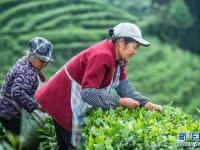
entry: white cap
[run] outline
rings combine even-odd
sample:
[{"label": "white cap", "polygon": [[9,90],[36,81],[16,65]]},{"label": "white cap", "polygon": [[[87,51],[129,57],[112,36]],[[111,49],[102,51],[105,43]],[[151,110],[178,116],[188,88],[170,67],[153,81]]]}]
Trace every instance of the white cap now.
[{"label": "white cap", "polygon": [[141,29],[140,31],[139,27],[134,24],[130,23],[121,23],[117,25],[113,28],[113,36],[116,37],[129,37],[133,39],[139,43],[144,46],[149,46],[150,44],[151,43],[147,41],[142,38]]}]

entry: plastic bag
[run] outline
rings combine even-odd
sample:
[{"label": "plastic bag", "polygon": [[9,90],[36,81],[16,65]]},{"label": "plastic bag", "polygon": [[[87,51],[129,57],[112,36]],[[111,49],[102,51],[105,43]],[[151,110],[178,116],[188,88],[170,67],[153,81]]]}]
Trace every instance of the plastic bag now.
[{"label": "plastic bag", "polygon": [[42,112],[38,110],[34,110],[32,113],[28,113],[25,109],[21,109],[21,118],[20,135],[20,142],[19,149],[22,150],[32,149],[36,149],[36,147],[38,147],[40,141],[39,140],[39,135],[37,131],[37,129],[42,128],[44,124],[44,122],[48,116],[47,114]]}]

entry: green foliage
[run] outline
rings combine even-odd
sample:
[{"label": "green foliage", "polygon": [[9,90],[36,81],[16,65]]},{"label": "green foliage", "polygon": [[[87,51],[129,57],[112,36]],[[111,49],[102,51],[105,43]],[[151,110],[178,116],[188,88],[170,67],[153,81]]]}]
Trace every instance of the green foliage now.
[{"label": "green foliage", "polygon": [[6,132],[4,128],[0,122],[0,141],[5,140],[6,136]]},{"label": "green foliage", "polygon": [[[148,37],[151,42],[152,46],[145,49],[141,48],[136,56],[130,62],[127,67],[127,74],[128,78],[141,93],[149,98],[153,101],[164,105],[172,99],[174,100],[173,105],[182,106],[187,113],[199,115],[199,109],[200,103],[199,99],[200,95],[199,91],[200,87],[200,58],[175,46],[175,43],[179,44],[180,40],[186,45],[192,45],[192,42],[199,39],[189,35],[188,32],[195,36],[198,32],[192,33],[191,27],[195,20],[197,30],[199,28],[198,24],[191,14],[193,12],[198,15],[197,9],[188,10],[188,6],[194,3],[188,1],[186,6],[183,0],[165,1],[156,0],[146,1],[132,0],[134,1],[125,1],[121,0],[117,1],[110,0],[98,1],[90,0],[76,1],[72,0],[60,1],[53,0],[43,1],[10,1],[2,0],[0,3],[0,61],[0,85],[2,83],[6,73],[9,69],[19,58],[25,54],[24,52],[28,47],[28,41],[35,36],[43,36],[53,42],[54,48],[54,57],[56,61],[50,64],[45,70],[48,79],[68,60],[73,56],[82,50],[101,40],[108,38],[107,33],[108,29],[121,22],[132,22],[137,24],[143,28],[143,31],[157,35],[162,39],[169,40],[171,44],[165,44],[156,38],[152,37]],[[53,149],[55,145],[55,133],[50,121],[48,121],[49,126],[44,129],[45,132],[41,131],[44,136],[44,141],[40,146],[41,149]],[[90,147],[96,147],[96,149],[103,149],[106,145],[102,144],[90,145]],[[107,139],[107,148],[112,149],[112,140]],[[120,137],[130,133],[126,131],[125,131],[113,142],[119,142]],[[3,146],[12,147],[3,140],[0,146],[0,150]],[[92,131],[96,134],[96,127],[91,127]],[[91,135],[90,140],[94,142],[94,135]],[[139,133],[135,133],[139,139],[144,137],[140,137]],[[150,145],[156,146],[157,143],[150,143]],[[1,128],[0,130],[0,139],[2,139]],[[199,49],[198,43],[193,46],[195,46]],[[141,114],[147,113],[144,109]],[[147,129],[142,129],[141,132],[147,131]],[[104,138],[100,136],[100,141]],[[127,141],[121,140],[125,143]],[[130,139],[134,137],[130,136]]]},{"label": "green foliage", "polygon": [[174,0],[173,3],[170,4],[168,19],[164,21],[166,21],[169,24],[175,27],[180,29],[187,28],[192,26],[194,22],[194,19],[191,14],[189,9],[183,0]]},{"label": "green foliage", "polygon": [[181,47],[185,49],[199,53],[200,52],[199,45],[199,34],[200,27],[199,29],[200,19],[199,10],[200,4],[198,0],[164,0],[166,1],[160,0],[150,0],[146,1],[136,0],[127,1],[121,0],[103,0],[113,6],[129,11],[132,14],[138,17],[137,24],[144,28],[146,32],[160,37],[163,41],[167,42],[175,43]]},{"label": "green foliage", "polygon": [[[0,8],[1,15],[0,18],[0,59],[1,66],[0,73],[0,82],[1,84],[6,73],[13,64],[24,54],[24,50],[28,49],[28,41],[35,36],[42,36],[48,39],[53,43],[55,52],[53,57],[58,58],[46,71],[48,78],[54,73],[70,58],[79,52],[83,49],[88,47],[93,44],[107,37],[107,30],[112,27],[116,24],[126,20],[133,21],[137,19],[137,18],[124,11],[108,5],[100,1],[95,2],[91,0],[77,1],[67,0],[69,1],[62,1],[51,0],[47,1],[25,1],[17,3],[16,2],[12,3],[4,1],[0,3],[1,6],[9,7],[9,9]],[[115,15],[119,13],[124,15]]]},{"label": "green foliage", "polygon": [[83,141],[81,144],[81,149],[102,149],[118,149],[122,150],[131,149],[180,149],[176,142],[178,140],[177,135],[181,132],[195,132],[200,131],[200,121],[192,118],[191,116],[184,113],[181,108],[176,108],[169,106],[165,106],[163,111],[161,113],[153,111],[148,111],[144,108],[140,109],[134,109],[130,110],[122,108],[112,109],[105,111],[101,109],[89,111],[88,117],[84,118],[86,125],[82,130]]},{"label": "green foliage", "polygon": [[[104,0],[104,2],[100,1],[87,0],[81,1],[59,1],[51,0],[49,1],[22,1],[18,2],[2,1],[0,4],[2,6],[0,10],[1,14],[0,19],[0,62],[1,66],[0,71],[0,85],[2,83],[7,71],[21,56],[25,54],[24,52],[28,47],[28,41],[35,36],[42,36],[52,41],[54,48],[54,54],[55,62],[51,63],[45,70],[48,79],[73,56],[82,50],[101,40],[108,38],[107,33],[108,29],[118,23],[127,21],[142,25],[144,29],[148,29],[153,23],[157,24],[157,21],[162,21],[161,28],[157,28],[163,36],[167,36],[168,32],[163,32],[165,27],[166,21],[162,18],[170,17],[172,21],[167,21],[169,25],[179,16],[191,17],[187,14],[188,9],[183,2],[173,1],[166,1],[163,5],[159,4],[154,1],[140,2],[138,0],[123,2],[124,9],[118,9],[116,6],[120,6],[121,1]],[[127,76],[134,84],[137,90],[151,99],[152,101],[164,104],[168,103],[169,99],[173,99],[175,105],[182,106],[189,113],[197,113],[196,109],[200,104],[199,97],[200,81],[199,77],[200,73],[200,58],[188,52],[184,52],[173,44],[165,44],[152,37],[148,37],[152,44],[149,48],[138,50],[138,54],[130,62],[127,67]],[[138,16],[132,15],[125,10],[129,8],[135,8],[138,7]],[[186,25],[189,19],[176,21],[178,27],[181,24]],[[114,5],[109,5],[105,2],[110,2]],[[174,34],[177,32],[168,29]],[[169,14],[165,12],[170,12],[169,16],[162,16]],[[149,28],[153,31],[154,28]],[[149,13],[154,10],[155,12]],[[152,8],[148,8],[152,5]],[[175,11],[177,8],[177,14]],[[182,10],[187,10],[183,12]]]},{"label": "green foliage", "polygon": [[200,110],[197,106],[196,108],[198,112],[199,114],[200,112]]},{"label": "green foliage", "polygon": [[16,137],[11,133],[6,131],[0,122],[0,150],[15,150],[17,149],[17,145],[19,144],[18,138]]},{"label": "green foliage", "polygon": [[188,7],[184,1],[185,0],[174,0],[172,1],[167,1],[163,4],[164,3],[159,3],[155,1],[152,1],[152,4],[150,12],[152,14],[157,16],[155,17],[159,17],[159,19],[153,24],[158,24],[166,26],[164,27],[159,28],[161,29],[166,27],[170,28],[174,27],[175,28],[178,30],[190,27],[194,24],[194,19]]},{"label": "green foliage", "polygon": [[[108,149],[118,149],[122,150],[131,149],[181,149],[176,142],[177,142],[178,138],[178,134],[182,132],[200,132],[200,121],[189,115],[183,112],[181,108],[175,108],[171,106],[164,106],[163,112],[148,111],[144,108],[131,109],[127,109],[120,107],[116,109],[112,109],[104,111],[101,108],[97,109],[93,109],[88,112],[87,117],[84,118],[85,125],[82,130],[82,140],[80,144],[80,149],[86,149],[90,150],[97,149],[103,150]],[[40,144],[40,149],[53,149],[55,145],[55,130],[50,119],[45,123],[45,127],[40,132],[44,142]]]},{"label": "green foliage", "polygon": [[[129,1],[123,5],[124,9],[117,8],[121,3],[120,1],[96,1],[88,0],[76,2],[74,1],[57,1],[52,0],[48,1],[27,1],[16,3],[12,3],[4,1],[0,4],[10,9],[0,9],[2,13],[0,20],[0,62],[1,66],[0,71],[0,85],[2,83],[7,71],[21,56],[25,54],[24,52],[28,47],[28,41],[35,36],[42,36],[52,41],[54,48],[54,54],[55,62],[51,63],[45,70],[48,79],[63,65],[73,56],[84,49],[103,39],[108,38],[107,33],[108,29],[119,23],[128,21],[137,23],[144,27],[148,26],[159,18],[160,21],[166,21],[160,18],[165,18],[169,17],[174,21],[173,19],[179,16],[191,17],[180,10],[187,9],[183,2],[174,1],[172,2],[166,1],[164,5],[158,4],[155,6],[156,2],[152,1],[144,2],[134,1]],[[199,67],[200,61],[199,57],[193,55],[187,52],[184,52],[173,44],[168,45],[162,43],[156,38],[150,37],[149,40],[153,44],[149,48],[139,50],[138,54],[130,62],[127,67],[127,76],[134,84],[137,90],[148,97],[153,101],[163,104],[169,103],[169,99],[174,99],[174,105],[181,106],[189,113],[197,113],[195,107],[200,106],[199,97],[200,82],[199,77],[200,71]],[[131,15],[125,11],[125,9],[138,7],[138,16]],[[150,13],[149,15],[151,3],[153,8],[159,12]],[[170,13],[163,13],[170,11],[171,16],[162,16]],[[180,20],[177,24],[187,24]],[[108,5],[104,2],[112,3],[114,5]],[[133,4],[141,4],[139,7]],[[178,13],[175,12],[175,8],[177,8]],[[167,21],[169,24],[173,21]],[[159,32],[161,33],[167,34],[164,32]]]},{"label": "green foliage", "polygon": [[43,128],[42,129],[38,129],[38,133],[40,134],[40,137],[42,141],[40,144],[38,149],[41,150],[54,150],[56,145],[56,141],[55,128],[54,128],[52,120],[49,117],[46,121],[46,122]]},{"label": "green foliage", "polygon": [[151,5],[153,0],[144,1],[138,0],[125,1],[123,0],[102,0],[106,2],[106,3],[110,3],[110,5],[112,5],[121,9],[129,11],[132,15],[133,14],[141,19],[142,18],[149,13],[151,9]]}]

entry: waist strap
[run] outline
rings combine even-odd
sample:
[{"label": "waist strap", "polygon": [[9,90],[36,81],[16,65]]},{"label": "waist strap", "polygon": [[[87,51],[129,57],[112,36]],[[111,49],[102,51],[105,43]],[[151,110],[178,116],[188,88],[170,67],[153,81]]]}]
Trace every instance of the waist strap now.
[{"label": "waist strap", "polygon": [[14,101],[9,98],[4,96],[0,93],[0,98],[1,98],[8,101],[9,102],[20,112],[20,106]]}]

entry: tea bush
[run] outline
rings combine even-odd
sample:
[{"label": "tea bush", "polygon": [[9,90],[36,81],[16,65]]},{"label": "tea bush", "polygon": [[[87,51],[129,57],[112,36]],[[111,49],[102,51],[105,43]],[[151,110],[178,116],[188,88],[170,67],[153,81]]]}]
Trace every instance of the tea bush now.
[{"label": "tea bush", "polygon": [[42,129],[38,129],[39,134],[40,132],[40,137],[42,141],[40,144],[38,149],[41,150],[54,150],[56,145],[56,141],[55,128],[54,128],[52,120],[49,117],[46,121],[46,122],[43,128]]},{"label": "tea bush", "polygon": [[0,141],[4,140],[6,136],[6,132],[4,128],[0,122]]},{"label": "tea bush", "polygon": [[0,124],[0,150],[13,150],[17,149],[17,145],[19,144],[17,138],[10,133],[11,132],[6,132],[5,128],[3,127],[1,123]]},{"label": "tea bush", "polygon": [[148,111],[144,108],[131,110],[122,108],[118,108],[115,110],[111,109],[107,111],[102,111],[102,109],[98,109],[97,111],[93,110],[89,112],[89,116],[84,119],[86,125],[83,129],[83,140],[81,144],[81,149],[118,149],[155,149],[181,149],[176,142],[178,139],[178,134],[182,132],[200,132],[200,121],[189,115],[184,113],[181,108],[176,108],[169,106],[165,106],[163,111],[161,113],[153,111]]},{"label": "tea bush", "polygon": [[[151,111],[147,111],[145,108],[129,109],[120,108],[103,111],[102,109],[94,109],[88,112],[87,117],[84,118],[85,125],[82,130],[82,136],[83,138],[80,145],[80,149],[85,150],[85,149],[92,150],[94,149],[99,150],[107,150],[105,149],[113,150],[142,149],[182,149],[179,147],[177,142],[179,133],[184,132],[200,132],[200,122],[197,118],[187,114],[183,112],[181,108],[177,108],[170,106],[165,106],[162,112]],[[41,136],[43,138],[44,142],[40,144],[40,150],[54,149],[55,143],[55,133],[51,120],[48,120],[42,133]]]}]

